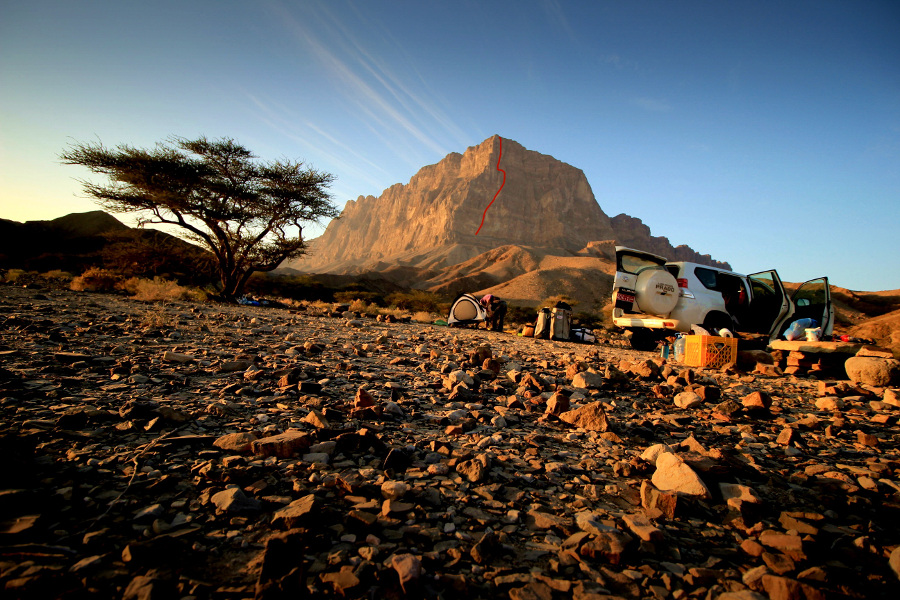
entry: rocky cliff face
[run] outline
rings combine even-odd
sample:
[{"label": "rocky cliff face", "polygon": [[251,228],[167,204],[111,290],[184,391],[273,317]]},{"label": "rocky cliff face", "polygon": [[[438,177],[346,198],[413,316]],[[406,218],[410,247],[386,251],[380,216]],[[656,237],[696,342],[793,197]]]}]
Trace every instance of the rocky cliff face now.
[{"label": "rocky cliff face", "polygon": [[[310,256],[283,266],[311,273],[356,274],[370,272],[386,273],[404,268],[404,284],[421,284],[440,276],[440,271],[463,263],[504,245],[544,249],[576,255],[604,239],[653,252],[674,260],[687,260],[727,267],[682,245],[674,249],[666,238],[654,237],[640,220],[623,214],[611,220],[600,207],[583,172],[550,156],[529,150],[512,140],[494,136],[460,154],[451,153],[437,164],[424,167],[406,184],[397,184],[384,191],[380,197],[366,196],[347,203],[340,218],[331,222],[323,235],[310,243]],[[476,235],[486,208],[503,182],[503,174],[498,171],[498,167],[506,172],[505,184],[486,214],[482,228]],[[409,269],[422,271],[418,278]]]},{"label": "rocky cliff face", "polygon": [[[613,232],[609,218],[600,208],[582,171],[548,156],[526,149],[516,142],[494,136],[461,154],[452,153],[437,164],[424,167],[405,185],[394,185],[377,198],[369,196],[348,202],[340,218],[329,225],[325,233],[312,244],[312,256],[290,266],[310,272],[341,272],[376,267],[378,262],[409,264],[438,268],[462,262],[490,249],[506,245],[521,245],[578,250],[593,240],[611,239]],[[481,231],[476,236],[484,211],[503,182],[503,174],[497,170],[498,157],[507,181],[487,213]]]}]

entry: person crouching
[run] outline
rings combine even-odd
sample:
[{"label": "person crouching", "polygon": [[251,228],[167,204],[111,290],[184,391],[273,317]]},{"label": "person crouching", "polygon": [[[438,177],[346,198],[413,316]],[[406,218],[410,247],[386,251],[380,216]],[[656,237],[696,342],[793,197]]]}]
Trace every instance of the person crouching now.
[{"label": "person crouching", "polygon": [[486,294],[480,301],[481,305],[485,308],[487,315],[486,325],[489,330],[503,332],[503,322],[507,309],[507,303],[499,298],[491,294]]}]

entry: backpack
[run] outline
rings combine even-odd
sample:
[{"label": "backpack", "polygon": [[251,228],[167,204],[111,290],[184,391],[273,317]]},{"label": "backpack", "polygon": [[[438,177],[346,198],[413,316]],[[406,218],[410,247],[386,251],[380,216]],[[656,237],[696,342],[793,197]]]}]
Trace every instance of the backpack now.
[{"label": "backpack", "polygon": [[534,331],[533,338],[549,339],[550,335],[551,316],[551,312],[549,308],[543,308],[539,310]]},{"label": "backpack", "polygon": [[550,339],[567,341],[570,339],[571,321],[571,310],[567,310],[563,308],[553,308],[551,314]]}]

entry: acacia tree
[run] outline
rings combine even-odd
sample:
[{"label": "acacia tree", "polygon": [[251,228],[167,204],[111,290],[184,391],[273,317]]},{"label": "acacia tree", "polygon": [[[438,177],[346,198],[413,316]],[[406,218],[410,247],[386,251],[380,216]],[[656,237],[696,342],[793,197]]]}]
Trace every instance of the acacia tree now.
[{"label": "acacia tree", "polygon": [[86,193],[106,209],[115,212],[138,212],[138,226],[149,224],[176,225],[186,230],[186,236],[208,248],[215,256],[224,298],[232,300],[239,296],[252,273],[271,271],[282,262],[305,254],[306,245],[302,233],[304,225],[339,216],[327,189],[334,180],[334,175],[306,167],[302,162],[279,161],[259,162],[248,149],[229,138],[210,140],[204,137],[195,140],[173,137],[149,150],[123,145],[108,149],[100,143],[74,143],[60,155],[63,164],[80,165],[109,178],[110,182],[104,186],[81,179]]}]

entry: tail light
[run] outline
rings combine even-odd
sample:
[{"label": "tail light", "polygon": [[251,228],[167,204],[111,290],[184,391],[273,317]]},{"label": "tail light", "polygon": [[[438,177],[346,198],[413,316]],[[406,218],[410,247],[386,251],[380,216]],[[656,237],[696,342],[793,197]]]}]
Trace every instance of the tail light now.
[{"label": "tail light", "polygon": [[677,280],[677,284],[679,288],[687,288],[688,284],[688,282],[687,278],[678,278]]}]

